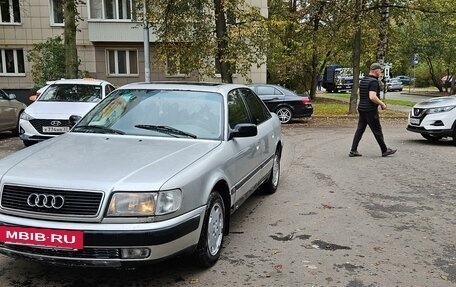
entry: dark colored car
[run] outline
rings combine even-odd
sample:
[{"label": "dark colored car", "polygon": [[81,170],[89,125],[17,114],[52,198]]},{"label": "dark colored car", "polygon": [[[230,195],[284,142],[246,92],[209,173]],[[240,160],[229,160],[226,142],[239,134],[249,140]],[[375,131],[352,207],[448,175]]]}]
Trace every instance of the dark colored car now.
[{"label": "dark colored car", "polygon": [[292,118],[311,117],[313,113],[313,107],[310,99],[307,95],[301,96],[285,88],[278,85],[266,84],[253,84],[248,86],[250,86],[266,105],[270,111],[276,113],[282,123],[288,123]]},{"label": "dark colored car", "polygon": [[395,78],[400,80],[401,81],[403,85],[409,85],[413,83],[414,79],[409,77],[410,76],[400,75],[398,76],[395,77]]}]

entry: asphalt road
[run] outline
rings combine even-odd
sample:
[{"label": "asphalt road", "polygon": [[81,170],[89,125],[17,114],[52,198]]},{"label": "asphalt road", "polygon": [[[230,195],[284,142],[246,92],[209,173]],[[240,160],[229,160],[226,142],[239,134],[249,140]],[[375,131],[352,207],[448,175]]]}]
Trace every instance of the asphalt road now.
[{"label": "asphalt road", "polygon": [[[41,265],[0,256],[0,286],[228,286],[324,286],[369,287],[384,286],[437,287],[456,286],[456,217],[454,205],[456,201],[456,184],[454,177],[456,149],[449,140],[433,144],[405,130],[405,120],[383,125],[387,145],[400,149],[395,156],[383,158],[371,132],[367,131],[359,147],[362,157],[349,159],[348,153],[356,123],[351,120],[343,124],[319,126],[311,121],[283,126],[285,140],[280,188],[273,196],[253,195],[235,215],[231,223],[231,234],[226,238],[221,258],[215,266],[207,270],[197,269],[189,258],[179,258],[134,270],[73,269]],[[4,136],[0,138],[0,158],[22,147],[18,139]]]}]

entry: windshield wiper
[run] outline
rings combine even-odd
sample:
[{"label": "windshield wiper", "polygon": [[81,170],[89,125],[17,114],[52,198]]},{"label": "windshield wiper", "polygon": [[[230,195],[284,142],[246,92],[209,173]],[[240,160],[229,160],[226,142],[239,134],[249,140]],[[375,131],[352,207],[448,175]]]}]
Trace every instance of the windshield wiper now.
[{"label": "windshield wiper", "polygon": [[123,135],[125,134],[125,132],[118,130],[110,128],[104,126],[96,125],[84,125],[82,126],[77,126],[72,130],[74,131],[79,130],[79,129],[88,131],[93,130],[98,131],[102,131],[105,133],[111,133]]},{"label": "windshield wiper", "polygon": [[177,129],[172,127],[160,125],[143,125],[139,124],[141,125],[135,125],[136,128],[145,129],[155,131],[174,136],[179,135],[188,137],[196,139],[197,137],[196,135]]}]

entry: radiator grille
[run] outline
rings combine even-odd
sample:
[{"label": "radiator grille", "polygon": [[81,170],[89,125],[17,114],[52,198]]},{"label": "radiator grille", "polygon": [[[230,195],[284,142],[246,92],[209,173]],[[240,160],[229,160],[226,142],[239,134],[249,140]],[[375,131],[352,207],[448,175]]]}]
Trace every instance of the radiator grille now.
[{"label": "radiator grille", "polygon": [[47,132],[43,132],[43,126],[54,126],[50,123],[56,121],[57,121],[61,123],[58,127],[69,127],[70,125],[69,120],[65,120],[45,119],[33,119],[29,121],[35,129],[42,134],[47,134],[51,135],[64,134],[61,132],[53,132],[51,133]]},{"label": "radiator grille", "polygon": [[77,251],[70,250],[52,249],[48,248],[34,247],[19,245],[5,244],[0,245],[0,246],[8,250],[30,254],[37,255],[66,258],[73,258],[96,259],[120,259],[120,252],[118,248],[85,248],[81,250],[75,250]]},{"label": "radiator grille", "polygon": [[[38,214],[55,215],[94,217],[98,214],[101,204],[103,196],[103,193],[99,192],[88,192],[78,191],[60,190],[36,188],[17,186],[5,185],[1,197],[1,204],[3,208],[21,211],[33,212]],[[62,208],[58,209],[41,207],[29,206],[27,202],[27,199],[31,193],[54,195],[59,195],[64,197],[65,202]]]}]

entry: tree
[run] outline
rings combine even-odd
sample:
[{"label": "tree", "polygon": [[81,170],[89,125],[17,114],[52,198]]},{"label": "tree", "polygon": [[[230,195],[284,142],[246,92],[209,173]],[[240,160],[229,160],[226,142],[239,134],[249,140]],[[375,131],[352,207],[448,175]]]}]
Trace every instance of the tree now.
[{"label": "tree", "polygon": [[77,78],[78,76],[79,61],[77,51],[76,41],[77,23],[80,19],[80,17],[77,9],[77,5],[83,3],[79,0],[64,0],[64,36],[65,54],[65,58],[66,78]]},{"label": "tree", "polygon": [[[173,1],[161,0],[147,2],[148,7],[147,20],[158,41],[162,43],[158,48],[158,55],[161,62],[172,62],[176,64],[168,66],[168,72],[183,71],[196,71],[199,77],[214,77],[217,72],[221,73],[222,82],[233,82],[232,75],[236,73],[247,78],[252,65],[259,65],[264,64],[268,38],[265,19],[258,8],[248,5],[246,1],[240,0],[223,1],[219,0],[177,0]],[[138,3],[136,11],[142,11],[142,3]],[[141,13],[137,13],[137,18],[142,18]]]},{"label": "tree", "polygon": [[316,87],[317,79],[328,63],[339,63],[346,67],[350,67],[353,27],[352,21],[354,9],[353,0],[340,0],[336,1],[320,0],[291,0],[287,1],[277,0],[270,0],[269,7],[270,36],[271,48],[268,53],[268,70],[270,74],[270,81],[280,84],[299,91],[308,91],[313,100],[316,96]]},{"label": "tree", "polygon": [[65,56],[65,49],[62,38],[59,36],[48,38],[46,42],[34,44],[32,49],[27,53],[27,59],[31,64],[31,72],[36,89],[45,85],[46,81],[59,79],[60,78],[65,77],[65,67],[62,63],[62,60]]}]

